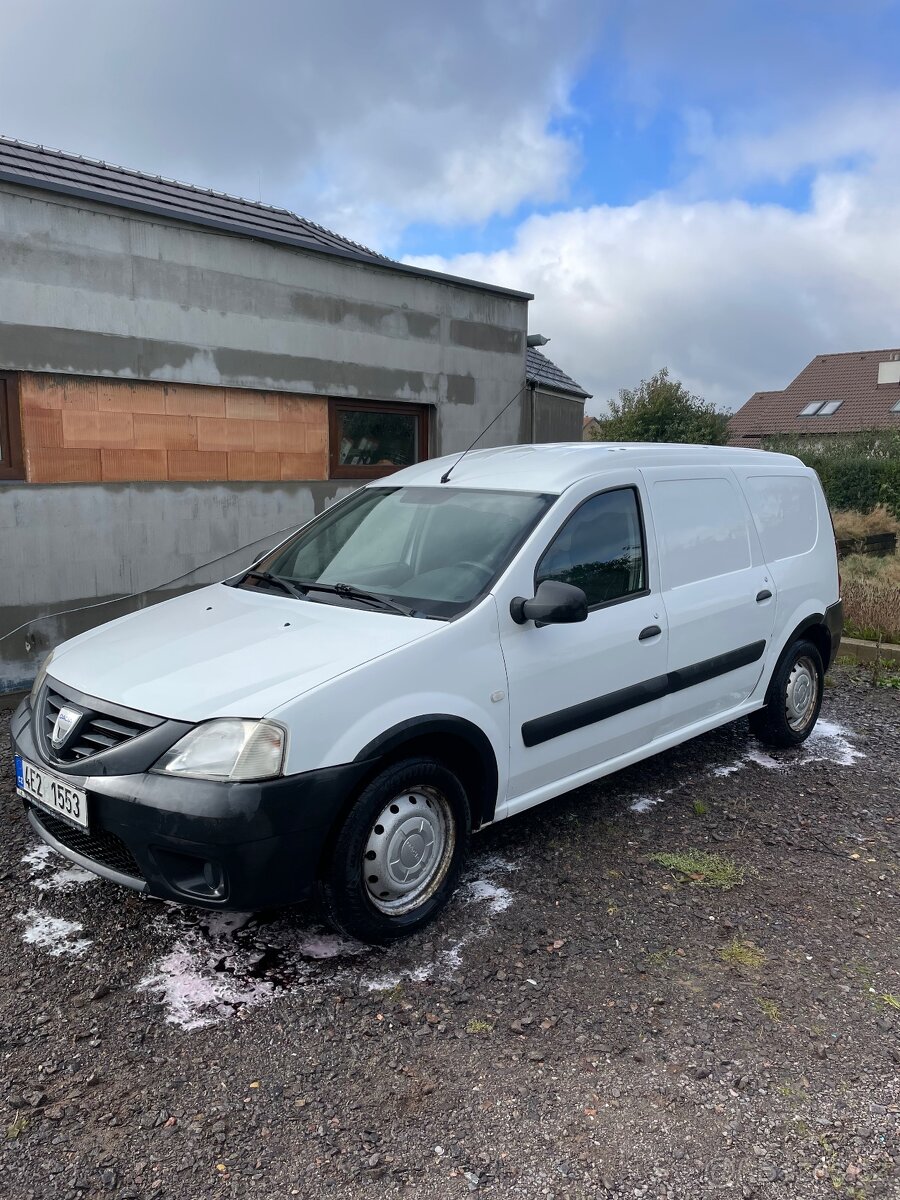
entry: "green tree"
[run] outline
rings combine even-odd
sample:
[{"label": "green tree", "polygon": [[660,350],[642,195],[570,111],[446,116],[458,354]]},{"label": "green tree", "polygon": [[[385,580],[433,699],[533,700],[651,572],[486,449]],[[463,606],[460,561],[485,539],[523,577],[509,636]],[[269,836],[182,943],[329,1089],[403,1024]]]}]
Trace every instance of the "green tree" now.
[{"label": "green tree", "polygon": [[605,441],[697,443],[723,445],[726,441],[729,414],[689,392],[679,380],[671,379],[667,368],[662,368],[648,380],[642,380],[637,389],[620,389],[619,400],[610,400],[610,417],[603,419],[593,435],[596,439]]}]

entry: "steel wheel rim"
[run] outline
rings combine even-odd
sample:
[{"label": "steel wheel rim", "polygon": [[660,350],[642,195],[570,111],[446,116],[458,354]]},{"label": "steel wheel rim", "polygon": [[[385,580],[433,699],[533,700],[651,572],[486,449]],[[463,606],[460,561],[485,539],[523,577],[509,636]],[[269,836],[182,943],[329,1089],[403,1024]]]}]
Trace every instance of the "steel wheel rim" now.
[{"label": "steel wheel rim", "polygon": [[368,899],[377,910],[387,915],[400,916],[423,904],[435,894],[447,874],[455,846],[455,823],[449,802],[438,789],[416,785],[399,793],[386,805],[373,824],[363,852],[362,875]]},{"label": "steel wheel rim", "polygon": [[794,732],[800,732],[805,729],[814,711],[818,696],[818,676],[812,660],[806,656],[801,656],[794,664],[787,685],[785,700],[785,708],[787,723]]}]

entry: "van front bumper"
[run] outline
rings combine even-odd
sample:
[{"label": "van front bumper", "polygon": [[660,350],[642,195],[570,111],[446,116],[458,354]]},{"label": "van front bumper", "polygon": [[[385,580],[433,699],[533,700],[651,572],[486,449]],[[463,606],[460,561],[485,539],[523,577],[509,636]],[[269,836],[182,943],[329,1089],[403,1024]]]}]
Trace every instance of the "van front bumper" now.
[{"label": "van front bumper", "polygon": [[253,783],[234,783],[187,779],[150,771],[121,775],[68,774],[39,753],[33,733],[29,700],[21,703],[11,723],[14,752],[87,793],[88,831],[73,827],[40,806],[24,801],[30,823],[39,837],[69,860],[105,878],[148,895],[205,908],[252,911],[294,903],[308,897],[336,824],[369,768],[369,763],[356,763]]}]

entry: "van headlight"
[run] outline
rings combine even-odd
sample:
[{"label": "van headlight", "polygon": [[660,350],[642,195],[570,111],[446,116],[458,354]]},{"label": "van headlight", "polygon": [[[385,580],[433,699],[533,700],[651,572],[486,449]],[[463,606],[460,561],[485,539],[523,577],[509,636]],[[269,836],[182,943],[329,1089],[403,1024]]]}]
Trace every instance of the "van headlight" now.
[{"label": "van headlight", "polygon": [[30,695],[30,705],[33,711],[35,709],[40,692],[46,678],[48,670],[55,653],[55,648],[45,657],[37,673]]},{"label": "van headlight", "polygon": [[281,774],[285,747],[285,732],[280,726],[267,720],[223,719],[209,721],[196,727],[184,736],[157,761],[153,770],[180,776],[228,781],[250,781],[271,778]]}]

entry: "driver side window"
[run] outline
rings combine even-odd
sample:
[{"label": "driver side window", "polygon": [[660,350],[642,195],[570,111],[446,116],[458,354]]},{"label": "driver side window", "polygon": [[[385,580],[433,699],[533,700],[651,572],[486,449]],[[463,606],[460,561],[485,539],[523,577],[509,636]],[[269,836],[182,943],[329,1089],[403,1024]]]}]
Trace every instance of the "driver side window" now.
[{"label": "driver side window", "polygon": [[584,590],[590,608],[644,592],[647,586],[645,558],[637,494],[634,488],[628,487],[601,493],[584,502],[569,518],[544,553],[536,568],[535,586],[547,579],[571,584]]}]

